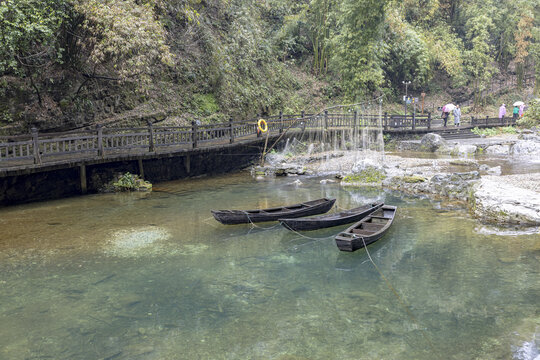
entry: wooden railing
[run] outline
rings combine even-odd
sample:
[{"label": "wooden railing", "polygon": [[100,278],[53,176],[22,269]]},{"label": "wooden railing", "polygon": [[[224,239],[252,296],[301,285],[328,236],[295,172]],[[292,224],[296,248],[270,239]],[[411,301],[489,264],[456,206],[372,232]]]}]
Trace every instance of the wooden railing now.
[{"label": "wooden railing", "polygon": [[[79,158],[102,158],[107,155],[130,153],[134,151],[141,153],[167,152],[167,148],[182,149],[198,148],[218,144],[234,143],[238,139],[263,135],[257,129],[257,118],[244,121],[233,121],[217,124],[202,124],[193,121],[191,126],[159,127],[150,124],[146,127],[134,128],[105,128],[97,125],[97,129],[59,133],[38,134],[37,129],[33,129],[29,135],[0,138],[0,169],[14,162],[29,161],[39,165],[47,159],[53,160],[60,157],[75,160]],[[326,112],[316,115],[303,113],[296,115],[279,115],[264,118],[267,123],[269,132],[277,135],[291,129],[296,130],[320,130],[349,128],[356,131],[362,128],[382,127],[386,131],[398,131],[424,129],[431,129],[433,124],[431,114],[422,116],[400,115],[366,115],[355,112],[333,113]],[[471,126],[500,126],[516,124],[512,119],[484,118],[480,119],[472,117]]]}]

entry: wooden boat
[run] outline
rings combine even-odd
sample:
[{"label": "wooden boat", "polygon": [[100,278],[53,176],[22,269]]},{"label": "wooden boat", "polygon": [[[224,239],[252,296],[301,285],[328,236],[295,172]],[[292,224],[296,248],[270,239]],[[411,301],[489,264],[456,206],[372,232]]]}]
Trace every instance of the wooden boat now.
[{"label": "wooden boat", "polygon": [[212,210],[212,214],[216,220],[224,224],[239,224],[243,223],[273,221],[277,220],[280,218],[294,218],[320,214],[324,213],[330,210],[337,199],[322,198],[298,204],[286,206],[255,210]]},{"label": "wooden boat", "polygon": [[359,221],[376,210],[383,206],[383,202],[369,204],[337,213],[313,217],[290,219],[291,218],[283,219],[279,219],[280,223],[285,227],[291,230],[297,231],[302,230],[313,230],[347,224]]},{"label": "wooden boat", "polygon": [[374,242],[381,238],[390,227],[394,219],[397,207],[388,205],[384,205],[360,221],[354,224],[336,236],[335,240],[339,250],[352,252],[357,250]]}]

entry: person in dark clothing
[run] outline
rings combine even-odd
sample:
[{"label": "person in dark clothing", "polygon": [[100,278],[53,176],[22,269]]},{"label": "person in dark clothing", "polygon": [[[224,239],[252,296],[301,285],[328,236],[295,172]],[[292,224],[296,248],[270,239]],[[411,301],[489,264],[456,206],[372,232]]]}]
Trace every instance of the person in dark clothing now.
[{"label": "person in dark clothing", "polygon": [[449,112],[446,112],[444,108],[443,109],[442,117],[444,125],[442,126],[446,127],[447,126],[447,122],[449,114]]}]

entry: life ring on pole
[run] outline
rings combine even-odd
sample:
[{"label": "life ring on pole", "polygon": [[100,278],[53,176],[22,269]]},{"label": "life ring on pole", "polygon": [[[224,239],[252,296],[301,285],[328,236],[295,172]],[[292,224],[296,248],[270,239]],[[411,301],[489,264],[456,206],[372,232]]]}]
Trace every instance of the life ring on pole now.
[{"label": "life ring on pole", "polygon": [[267,122],[263,119],[259,119],[257,123],[258,129],[260,131],[263,133],[267,132],[268,131],[268,127]]}]

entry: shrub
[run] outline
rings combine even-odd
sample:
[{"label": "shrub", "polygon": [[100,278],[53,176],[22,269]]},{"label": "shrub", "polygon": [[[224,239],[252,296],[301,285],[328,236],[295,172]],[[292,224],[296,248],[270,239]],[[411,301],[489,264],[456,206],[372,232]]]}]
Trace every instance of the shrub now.
[{"label": "shrub", "polygon": [[540,97],[532,100],[529,104],[529,108],[525,112],[523,117],[518,120],[518,125],[529,128],[531,127],[540,125]]}]

